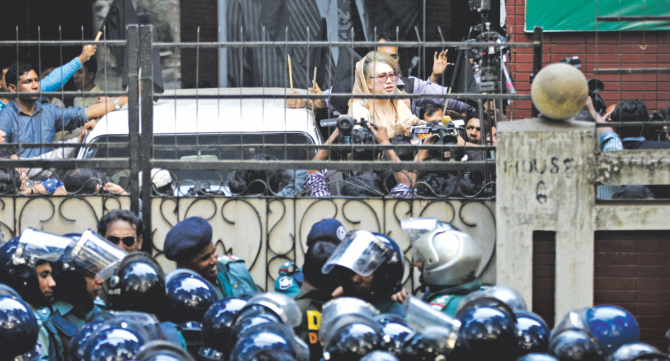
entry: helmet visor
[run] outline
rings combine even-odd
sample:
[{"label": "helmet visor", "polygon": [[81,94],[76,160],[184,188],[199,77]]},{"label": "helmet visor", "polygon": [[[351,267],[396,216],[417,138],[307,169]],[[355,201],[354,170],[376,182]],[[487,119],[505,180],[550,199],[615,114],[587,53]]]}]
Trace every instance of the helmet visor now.
[{"label": "helmet visor", "polygon": [[274,293],[269,293],[259,294],[252,297],[245,308],[247,308],[258,305],[268,309],[277,315],[285,325],[296,327],[300,325],[302,321],[302,313],[296,302],[292,299],[281,293],[272,292]]},{"label": "helmet visor", "polygon": [[435,218],[409,218],[401,221],[401,229],[409,239],[413,245],[422,235],[431,232],[438,228],[457,229],[448,223],[439,221]]},{"label": "helmet visor", "polygon": [[432,308],[430,305],[413,296],[409,296],[405,301],[403,305],[403,309],[405,314],[405,320],[409,326],[418,332],[422,332],[426,329],[432,327],[439,327],[443,329],[441,332],[449,336],[445,337],[448,341],[446,347],[451,350],[455,347],[461,325],[460,321],[444,313]]},{"label": "helmet visor", "polygon": [[322,269],[323,274],[327,274],[336,266],[344,267],[364,277],[370,276],[380,265],[390,257],[392,251],[386,244],[375,237],[372,233],[365,231],[353,231],[348,234],[346,239],[337,247]]},{"label": "helmet visor", "polygon": [[29,228],[23,232],[19,240],[19,245],[17,250],[14,255],[15,261],[21,262],[28,260],[43,260],[53,262],[61,259],[69,245],[75,242],[71,237],[65,237],[44,232]]},{"label": "helmet visor", "polygon": [[323,340],[324,333],[330,328],[330,324],[338,317],[347,314],[357,314],[372,318],[378,315],[379,311],[371,304],[358,298],[348,297],[340,297],[329,301],[323,305],[321,315],[321,321],[319,331],[319,338]]},{"label": "helmet visor", "polygon": [[98,274],[101,279],[105,280],[111,277],[118,264],[128,253],[121,249],[89,230],[86,230],[74,247],[71,254],[72,262],[80,266]]},{"label": "helmet visor", "polygon": [[590,328],[588,322],[586,322],[586,314],[587,309],[584,309],[580,311],[572,311],[567,314],[552,330],[550,334],[550,339],[551,339],[562,331],[570,329],[578,329],[583,331],[590,335]]}]

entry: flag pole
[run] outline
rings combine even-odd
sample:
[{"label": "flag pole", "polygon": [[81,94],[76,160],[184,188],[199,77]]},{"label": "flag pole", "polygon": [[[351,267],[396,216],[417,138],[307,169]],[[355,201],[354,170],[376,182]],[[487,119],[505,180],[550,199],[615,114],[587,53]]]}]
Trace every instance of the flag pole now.
[{"label": "flag pole", "polygon": [[100,39],[102,35],[102,31],[99,31],[97,34],[96,38],[95,39],[96,42],[100,40],[98,39]]},{"label": "flag pole", "polygon": [[293,86],[292,69],[292,64],[290,55],[287,54],[288,60],[289,74],[290,86],[291,90],[293,90]]}]

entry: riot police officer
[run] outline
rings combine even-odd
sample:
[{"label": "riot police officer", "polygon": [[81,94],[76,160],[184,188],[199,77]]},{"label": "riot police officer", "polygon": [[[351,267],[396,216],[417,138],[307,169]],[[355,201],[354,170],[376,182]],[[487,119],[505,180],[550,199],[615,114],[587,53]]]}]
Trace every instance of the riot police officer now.
[{"label": "riot police officer", "polygon": [[59,360],[62,355],[56,346],[60,340],[56,340],[58,335],[50,332],[44,325],[51,313],[51,300],[56,283],[53,279],[50,261],[58,261],[63,255],[65,250],[71,244],[72,240],[68,238],[49,234],[31,229],[26,229],[19,238],[13,238],[0,246],[0,281],[16,290],[24,301],[30,305],[39,323],[39,329],[37,342],[42,359],[46,360],[50,359]]},{"label": "riot police officer", "polygon": [[139,353],[135,356],[135,360],[140,361],[194,361],[193,357],[183,350],[168,342],[158,340],[156,341],[152,341],[146,344],[140,349]]},{"label": "riot police officer", "polygon": [[177,262],[178,267],[192,270],[199,274],[213,285],[220,299],[227,297],[238,296],[250,292],[257,292],[256,286],[243,260],[233,256],[222,255],[218,256],[212,238],[213,231],[211,226],[205,219],[198,217],[190,217],[180,222],[171,229],[166,236],[164,246],[164,253],[167,258]]},{"label": "riot police officer", "polygon": [[336,249],[321,270],[325,275],[334,270],[339,283],[342,287],[346,296],[359,298],[371,303],[382,313],[401,313],[401,306],[390,297],[401,289],[404,267],[403,263],[404,258],[399,247],[395,242],[385,235],[361,230],[349,232],[346,238]]},{"label": "riot police officer", "polygon": [[319,335],[323,348],[323,357],[324,361],[358,360],[370,352],[382,349],[383,331],[381,327],[372,317],[380,312],[372,305],[362,300],[348,297],[343,297],[328,302],[323,309],[322,328]]},{"label": "riot police officer", "polygon": [[166,286],[166,281],[164,273],[160,265],[150,256],[142,252],[137,252],[128,255],[120,262],[109,282],[110,288],[107,301],[109,310],[142,312],[155,315],[161,321],[160,326],[169,341],[186,349],[186,342],[176,324],[167,320],[166,309],[167,305]]},{"label": "riot police officer", "polygon": [[516,325],[517,321],[513,310],[504,303],[496,299],[490,298],[480,298],[465,305],[459,312],[457,316],[461,322],[458,341],[468,348],[468,359],[474,361],[485,361],[493,359],[504,361],[516,360],[519,354]]},{"label": "riot police officer", "polygon": [[198,360],[216,361],[227,360],[229,355],[229,351],[228,344],[231,337],[233,324],[238,313],[247,305],[248,301],[244,299],[236,297],[231,297],[219,301],[212,305],[203,317],[202,328],[202,346],[197,355]]},{"label": "riot police officer", "polygon": [[166,276],[166,290],[167,296],[166,305],[165,320],[172,322],[178,325],[186,341],[188,351],[195,355],[202,346],[202,321],[205,314],[212,304],[218,301],[218,297],[213,286],[198,274],[190,270],[184,269],[177,269]]},{"label": "riot police officer", "polygon": [[2,359],[11,360],[20,360],[31,361],[39,359],[40,355],[40,349],[37,342],[40,327],[37,318],[29,305],[19,298],[8,296],[0,296],[0,349],[2,353]]},{"label": "riot police officer", "polygon": [[277,323],[271,323],[251,327],[240,335],[239,339],[230,352],[230,361],[249,361],[256,360],[279,361],[292,361],[300,359],[300,351],[292,332],[287,326]]},{"label": "riot police officer", "polygon": [[[456,314],[457,309],[464,297],[471,293],[482,289],[482,283],[477,278],[476,272],[479,268],[482,257],[480,248],[467,233],[461,231],[447,223],[439,222],[434,219],[412,219],[403,221],[403,229],[413,242],[412,247],[413,265],[421,270],[420,280],[422,284],[428,287],[423,300],[434,307],[452,316]],[[420,227],[413,228],[407,225],[420,223]]]}]

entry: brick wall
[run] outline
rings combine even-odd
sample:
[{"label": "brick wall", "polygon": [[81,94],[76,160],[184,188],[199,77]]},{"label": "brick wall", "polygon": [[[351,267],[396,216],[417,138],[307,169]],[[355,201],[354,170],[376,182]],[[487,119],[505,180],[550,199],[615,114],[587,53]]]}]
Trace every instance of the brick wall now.
[{"label": "brick wall", "polygon": [[664,336],[670,325],[670,247],[667,231],[602,231],[595,234],[594,304],[612,304],[625,308],[635,316],[640,327],[642,341],[654,345],[663,352],[668,349],[669,344]]},{"label": "brick wall", "polygon": [[[638,68],[651,67],[667,68],[670,63],[670,33],[661,31],[655,32],[612,32],[544,33],[543,62],[544,66],[566,57],[579,56],[582,62],[582,69],[588,79],[594,78],[593,71],[597,68]],[[601,95],[608,106],[624,99],[643,99],[651,112],[670,105],[670,74],[648,74],[644,75],[601,75],[597,77],[605,83],[605,90]],[[510,71],[513,75],[517,91],[522,94],[530,94],[529,76],[532,71],[532,49],[512,49]],[[507,32],[513,35],[513,42],[532,42],[532,34],[524,34],[525,8],[525,0],[507,0]],[[526,101],[516,101],[508,110],[507,116],[511,119],[523,119],[531,116],[531,100]]]}]

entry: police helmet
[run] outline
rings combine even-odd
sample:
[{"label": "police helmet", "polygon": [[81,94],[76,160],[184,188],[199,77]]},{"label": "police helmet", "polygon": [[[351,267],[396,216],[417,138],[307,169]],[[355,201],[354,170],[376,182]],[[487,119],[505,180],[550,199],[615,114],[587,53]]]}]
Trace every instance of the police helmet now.
[{"label": "police helmet", "polygon": [[45,296],[40,288],[37,274],[33,265],[15,256],[20,247],[19,242],[19,238],[13,238],[6,242],[0,246],[0,282],[5,284],[15,290],[20,296],[25,301],[36,309],[42,308],[50,305],[50,299]]},{"label": "police helmet", "polygon": [[459,337],[469,348],[469,358],[474,361],[495,359],[500,360],[512,360],[516,359],[518,351],[517,340],[516,319],[513,312],[502,303],[495,307],[488,305],[479,306],[476,300],[471,303],[472,307],[465,307],[458,316],[461,322]]},{"label": "police helmet", "polygon": [[385,351],[381,351],[377,350],[369,353],[362,358],[361,357],[361,361],[399,361],[397,357],[393,354]]},{"label": "police helmet", "polygon": [[517,361],[559,361],[558,359],[551,355],[543,353],[529,353],[519,358]]},{"label": "police helmet", "polygon": [[238,341],[240,336],[249,330],[259,325],[282,324],[280,318],[272,312],[262,307],[254,307],[252,308],[247,308],[240,311],[236,316],[232,326],[232,331],[228,340],[228,349],[231,349]]},{"label": "police helmet", "polygon": [[22,300],[9,296],[0,296],[0,349],[2,353],[2,359],[8,359],[18,361],[30,361],[38,359],[40,354],[37,344],[38,335],[40,326],[34,313],[28,304]]},{"label": "police helmet", "polygon": [[250,298],[244,309],[263,309],[268,311],[275,315],[280,322],[291,327],[296,327],[300,325],[302,321],[302,313],[295,300],[282,293],[274,292],[258,294]]},{"label": "police helmet", "polygon": [[457,229],[450,223],[440,221],[435,218],[422,217],[420,218],[412,218],[401,220],[401,228],[412,244],[418,240],[423,235],[439,228],[448,229]]},{"label": "police helmet", "polygon": [[428,327],[423,330],[412,337],[405,349],[406,354],[411,356],[412,360],[432,361],[435,360],[445,360],[447,354],[451,352],[452,348],[450,348],[448,340],[450,339],[451,333],[449,330],[442,327]]},{"label": "police helmet", "polygon": [[621,346],[630,343],[638,343],[640,340],[640,331],[637,321],[631,313],[624,309],[616,306],[608,305],[601,305],[588,308],[584,314],[591,335],[597,339],[602,349],[604,357],[609,356]]},{"label": "police helmet", "polygon": [[461,305],[463,305],[471,301],[481,298],[492,298],[500,301],[506,304],[510,308],[514,310],[527,310],[526,304],[520,293],[510,287],[502,286],[492,286],[469,294],[462,300]]},{"label": "police helmet", "polygon": [[198,274],[190,270],[184,269],[177,269],[167,275],[166,282],[166,291],[167,295],[165,316],[167,320],[179,324],[191,321],[202,322],[204,316],[211,305],[218,301],[218,296],[213,286]]},{"label": "police helmet", "polygon": [[523,355],[531,353],[542,353],[546,352],[549,342],[549,338],[550,330],[544,320],[539,315],[529,311],[519,310],[513,310],[517,320],[516,326],[517,328],[517,337],[520,348],[520,355]]},{"label": "police helmet", "polygon": [[413,336],[415,332],[407,324],[401,317],[389,314],[383,314],[375,317],[374,320],[382,327],[382,341],[381,345],[382,349],[394,355],[398,356],[402,355],[405,345]]},{"label": "police helmet", "polygon": [[[227,345],[232,332],[233,323],[238,312],[244,308],[248,302],[242,298],[231,297],[219,301],[213,304],[205,314],[203,318],[202,327],[202,335],[203,349],[209,348],[221,352],[225,352],[228,350]],[[202,351],[208,355],[213,352],[207,351]]]},{"label": "police helmet", "polygon": [[3,283],[0,283],[0,296],[7,296],[19,299],[21,299],[21,297],[17,291],[11,287]]},{"label": "police helmet", "polygon": [[108,306],[111,310],[123,311],[133,311],[144,312],[158,315],[161,318],[165,309],[166,301],[165,276],[161,267],[152,257],[145,253],[141,252],[135,252],[125,257],[120,263],[114,275],[109,281],[109,288],[107,300]]},{"label": "police helmet", "polygon": [[378,323],[366,316],[354,314],[345,314],[333,320],[329,325],[329,329],[325,331],[322,342],[324,353],[323,357],[325,361],[352,360],[358,360],[370,352],[381,349],[382,337],[382,330]]},{"label": "police helmet", "polygon": [[[401,289],[404,270],[404,257],[400,248],[395,241],[384,235],[361,230],[350,232],[342,243],[340,243],[323,267],[322,272],[327,275],[336,265],[362,276],[367,277],[375,273],[375,278],[373,292],[376,298],[385,300]],[[345,293],[349,295],[356,295],[357,291],[345,281],[342,285],[345,289]],[[369,297],[361,296],[365,300],[370,301]]]},{"label": "police helmet", "polygon": [[262,360],[283,361],[296,360],[296,349],[295,340],[291,330],[285,325],[274,323],[275,324],[261,325],[249,329],[241,335],[239,339],[231,351],[229,361],[241,361]]},{"label": "police helmet", "polygon": [[440,228],[422,235],[412,246],[412,255],[414,259],[423,262],[421,276],[422,282],[431,286],[457,286],[474,280],[482,259],[482,253],[480,247],[468,234],[454,228]]},{"label": "police helmet", "polygon": [[103,324],[104,321],[101,320],[91,319],[86,325],[77,331],[71,339],[70,341],[69,348],[67,354],[67,361],[83,361],[85,356],[84,354],[87,344],[90,339]]},{"label": "police helmet", "polygon": [[122,321],[109,323],[108,327],[100,327],[88,340],[84,353],[84,359],[88,361],[119,361],[133,359],[139,353],[141,348],[150,340],[150,336],[145,332],[143,328],[131,322]]},{"label": "police helmet", "polygon": [[65,301],[71,304],[76,304],[82,311],[89,312],[94,308],[94,300],[91,299],[87,289],[85,274],[87,270],[73,263],[66,263],[62,261],[58,261],[52,264],[52,272],[54,280],[58,286],[54,290],[54,298]]},{"label": "police helmet", "polygon": [[140,361],[194,361],[193,357],[190,354],[174,344],[164,341],[151,341],[146,344],[140,349],[139,353],[135,356],[135,360]]},{"label": "police helmet", "polygon": [[663,354],[656,348],[650,345],[642,343],[629,343],[631,344],[626,344],[620,347],[605,360],[610,361],[623,361],[646,360],[667,360],[669,359],[668,355]]},{"label": "police helmet", "polygon": [[582,329],[565,329],[555,334],[551,337],[547,352],[562,361],[603,361],[602,351],[596,339]]}]

